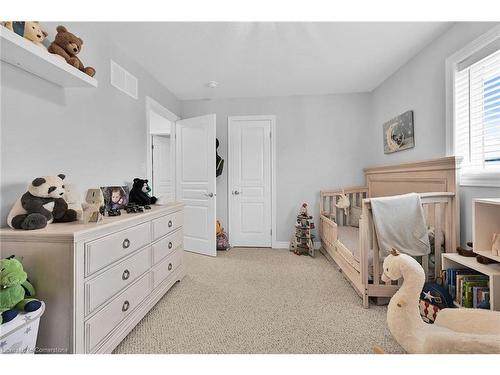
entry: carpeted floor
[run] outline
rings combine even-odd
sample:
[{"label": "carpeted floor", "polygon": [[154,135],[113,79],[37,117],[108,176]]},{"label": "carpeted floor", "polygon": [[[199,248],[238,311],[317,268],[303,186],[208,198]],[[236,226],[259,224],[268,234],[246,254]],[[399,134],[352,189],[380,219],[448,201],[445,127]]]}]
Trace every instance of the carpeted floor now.
[{"label": "carpeted floor", "polygon": [[187,276],[168,292],[116,349],[114,353],[371,353],[373,345],[380,345],[388,353],[399,353],[403,350],[391,337],[386,324],[386,307],[372,305],[368,310],[362,308],[360,299],[342,275],[320,254],[315,258],[295,255],[286,250],[266,249],[234,248],[227,252],[218,252],[216,259],[186,252]]}]

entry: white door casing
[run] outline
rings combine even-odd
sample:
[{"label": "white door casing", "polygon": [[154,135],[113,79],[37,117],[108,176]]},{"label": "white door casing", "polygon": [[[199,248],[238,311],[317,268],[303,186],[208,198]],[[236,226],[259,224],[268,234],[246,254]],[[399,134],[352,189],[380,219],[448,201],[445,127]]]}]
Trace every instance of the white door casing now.
[{"label": "white door casing", "polygon": [[178,120],[176,124],[176,193],[177,199],[185,204],[184,211],[184,246],[185,250],[216,257],[216,239],[215,235],[216,213],[216,178],[215,174],[216,156],[215,152],[216,134],[216,114],[212,114],[193,118]]},{"label": "white door casing", "polygon": [[228,134],[229,146],[228,161],[229,171],[228,181],[229,233],[232,246],[272,247],[273,208],[272,195],[272,149],[271,136],[275,121],[274,116],[233,116],[228,118]]},{"label": "white door casing", "polygon": [[162,200],[170,201],[174,201],[173,171],[172,148],[170,136],[152,135],[153,161],[153,168],[152,175],[153,179],[152,184],[152,193],[158,198],[162,197]]},{"label": "white door casing", "polygon": [[[146,104],[145,112],[146,114],[146,158],[147,162],[145,164],[146,175],[153,189],[153,194],[158,197],[154,191],[153,166],[153,154],[152,141],[154,135],[170,136],[171,146],[171,156],[170,160],[172,168],[171,174],[172,178],[176,175],[175,170],[176,161],[175,142],[175,122],[180,118],[149,96],[146,96],[145,100]],[[172,181],[172,200],[176,200],[175,193],[175,188],[174,181]]]}]

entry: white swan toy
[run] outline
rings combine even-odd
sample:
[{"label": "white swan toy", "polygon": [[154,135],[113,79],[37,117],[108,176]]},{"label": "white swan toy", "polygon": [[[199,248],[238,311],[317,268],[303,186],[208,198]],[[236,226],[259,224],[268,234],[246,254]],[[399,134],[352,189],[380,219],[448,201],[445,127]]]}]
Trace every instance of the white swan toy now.
[{"label": "white swan toy", "polygon": [[419,310],[419,298],[425,279],[424,270],[415,259],[405,254],[400,254],[397,250],[393,249],[383,262],[383,270],[382,281],[387,282],[403,277],[404,283],[391,299],[388,307],[387,318],[389,329],[396,341],[409,353],[427,354],[442,353],[465,353],[500,354],[500,312],[487,310],[459,308],[442,309],[438,314],[434,324],[427,324],[422,320]]}]

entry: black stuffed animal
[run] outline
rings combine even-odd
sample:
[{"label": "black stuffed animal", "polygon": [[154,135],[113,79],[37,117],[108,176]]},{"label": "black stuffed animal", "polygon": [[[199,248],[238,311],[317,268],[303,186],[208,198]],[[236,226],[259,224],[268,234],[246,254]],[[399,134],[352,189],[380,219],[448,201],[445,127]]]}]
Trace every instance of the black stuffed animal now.
[{"label": "black stuffed animal", "polygon": [[148,180],[144,179],[134,178],[132,188],[129,194],[129,202],[132,203],[143,206],[153,204],[157,201],[157,198],[148,194],[151,190],[148,184]]}]

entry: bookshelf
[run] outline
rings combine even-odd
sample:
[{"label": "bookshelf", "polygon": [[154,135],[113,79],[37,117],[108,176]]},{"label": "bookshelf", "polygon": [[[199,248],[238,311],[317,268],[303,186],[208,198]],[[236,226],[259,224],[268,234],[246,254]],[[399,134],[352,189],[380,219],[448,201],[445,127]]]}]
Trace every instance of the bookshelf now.
[{"label": "bookshelf", "polygon": [[496,261],[500,262],[500,256],[496,255],[493,255],[491,250],[493,234],[496,233],[500,233],[500,198],[491,198],[487,199],[473,199],[473,217],[472,221],[473,231],[473,244],[474,252]]},{"label": "bookshelf", "polygon": [[96,80],[67,63],[62,59],[48,52],[47,50],[37,46],[30,41],[16,34],[7,28],[0,26],[0,56],[1,60],[16,67],[64,88],[94,88],[98,85]]},{"label": "bookshelf", "polygon": [[478,262],[475,257],[466,257],[462,256],[457,253],[442,253],[442,269],[445,270],[449,268],[469,268],[480,273],[489,276],[490,300],[491,310],[500,311],[500,263],[485,265]]}]

